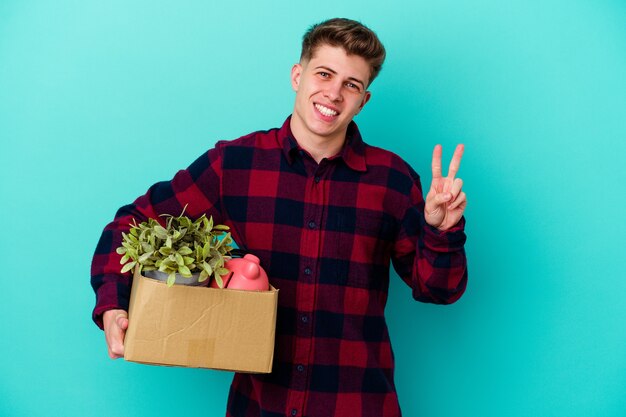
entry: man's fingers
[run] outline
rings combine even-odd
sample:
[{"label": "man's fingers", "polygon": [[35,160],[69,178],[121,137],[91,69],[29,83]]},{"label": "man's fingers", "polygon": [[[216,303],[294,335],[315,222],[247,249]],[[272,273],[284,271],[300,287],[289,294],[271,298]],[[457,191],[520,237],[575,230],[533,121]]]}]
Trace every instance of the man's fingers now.
[{"label": "man's fingers", "polygon": [[433,151],[432,164],[432,174],[433,178],[440,178],[442,175],[441,165],[442,149],[441,145],[436,145]]},{"label": "man's fingers", "polygon": [[115,356],[116,357],[123,357],[124,353],[124,347],[120,340],[116,340],[111,343],[111,347],[110,350]]},{"label": "man's fingers", "polygon": [[[455,178],[460,166],[461,161],[464,151],[464,144],[459,144],[456,148],[449,166],[447,178],[451,179]],[[442,167],[441,163],[442,155],[442,145],[436,145],[433,151],[432,164],[432,175],[433,179],[442,178]]]},{"label": "man's fingers", "polygon": [[110,349],[108,351],[109,358],[114,359],[123,358],[123,353],[121,354],[116,353]]},{"label": "man's fingers", "polygon": [[109,356],[113,359],[121,358],[124,354],[124,339],[126,330],[128,327],[128,315],[126,311],[119,309],[115,310],[111,310],[104,312],[103,319],[105,333],[105,337],[107,344]]},{"label": "man's fingers", "polygon": [[116,323],[120,329],[125,330],[128,328],[128,320],[126,315],[123,315],[121,314],[116,317]]},{"label": "man's fingers", "polygon": [[461,192],[458,196],[448,207],[449,210],[455,209],[461,206],[461,205],[465,206],[467,201],[465,192]]},{"label": "man's fingers", "polygon": [[451,161],[449,168],[447,178],[454,178],[459,170],[460,164],[464,150],[464,144],[459,144],[456,148]]},{"label": "man's fingers", "polygon": [[123,357],[124,353],[124,347],[123,342],[125,334],[125,330],[120,327],[115,327],[117,328],[112,329],[110,333],[108,342],[109,352],[110,356],[114,359],[116,358]]},{"label": "man's fingers", "polygon": [[441,193],[438,193],[431,191],[426,199],[426,208],[428,212],[433,212],[438,207],[448,203],[447,209],[452,209],[458,207],[466,199],[465,194],[462,190],[463,182],[459,177],[453,181],[450,191],[446,191]]},{"label": "man's fingers", "polygon": [[435,205],[441,205],[450,201],[451,201],[452,197],[451,193],[447,192],[443,192],[445,193],[439,193],[434,196],[434,201]]},{"label": "man's fingers", "polygon": [[459,178],[455,178],[449,191],[452,195],[452,201],[458,196],[461,191],[463,185],[463,181]]}]

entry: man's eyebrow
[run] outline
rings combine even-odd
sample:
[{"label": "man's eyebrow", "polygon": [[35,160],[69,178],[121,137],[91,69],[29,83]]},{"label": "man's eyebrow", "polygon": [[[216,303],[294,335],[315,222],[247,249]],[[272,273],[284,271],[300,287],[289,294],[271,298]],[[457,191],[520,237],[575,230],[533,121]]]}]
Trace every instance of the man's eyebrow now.
[{"label": "man's eyebrow", "polygon": [[[325,66],[318,66],[314,69],[323,69],[335,75],[337,74],[337,72],[330,68]],[[356,78],[352,77],[348,77],[349,80],[359,83],[362,85],[362,88],[365,88],[365,86],[364,82]]]}]

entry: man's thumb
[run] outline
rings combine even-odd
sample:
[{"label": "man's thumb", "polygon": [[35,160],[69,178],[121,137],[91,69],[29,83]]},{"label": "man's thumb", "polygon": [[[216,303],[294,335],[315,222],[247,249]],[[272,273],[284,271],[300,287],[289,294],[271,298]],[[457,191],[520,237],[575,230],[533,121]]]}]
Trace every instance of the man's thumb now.
[{"label": "man's thumb", "polygon": [[436,204],[439,205],[447,202],[450,201],[451,197],[452,197],[451,193],[447,192],[442,193],[436,194],[434,199]]},{"label": "man's thumb", "polygon": [[116,323],[122,330],[126,330],[128,326],[128,319],[126,315],[121,314],[116,317]]}]

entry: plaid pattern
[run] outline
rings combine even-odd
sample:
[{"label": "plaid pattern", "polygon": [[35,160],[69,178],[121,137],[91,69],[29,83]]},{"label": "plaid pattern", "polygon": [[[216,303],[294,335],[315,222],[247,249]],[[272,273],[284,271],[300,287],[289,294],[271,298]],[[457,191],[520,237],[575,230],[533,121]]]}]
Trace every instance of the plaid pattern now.
[{"label": "plaid pattern", "polygon": [[455,302],[465,290],[467,279],[465,251],[464,219],[453,229],[443,233],[425,223],[423,215],[424,202],[419,177],[402,159],[392,153],[364,144],[354,121],[349,127],[344,148],[340,154],[317,164],[297,143],[289,129],[289,117],[281,128],[251,134],[233,141],[220,142],[186,169],[178,172],[172,181],[157,183],[133,203],[119,210],[114,221],[105,228],[93,259],[92,284],[98,298],[92,317],[101,328],[101,314],[109,308],[128,308],[131,275],[119,275],[119,256],[114,252],[132,216],[138,221],[164,213],[178,214],[187,203],[187,213],[194,217],[204,213],[229,226],[239,247],[258,255],[274,287],[280,288],[273,373],[265,375],[235,374],[228,401],[227,416],[305,416],[309,417],[356,416],[384,417],[401,415],[393,379],[394,359],[384,315],[391,262],[400,277],[412,288],[413,297],[419,301],[445,304]]}]

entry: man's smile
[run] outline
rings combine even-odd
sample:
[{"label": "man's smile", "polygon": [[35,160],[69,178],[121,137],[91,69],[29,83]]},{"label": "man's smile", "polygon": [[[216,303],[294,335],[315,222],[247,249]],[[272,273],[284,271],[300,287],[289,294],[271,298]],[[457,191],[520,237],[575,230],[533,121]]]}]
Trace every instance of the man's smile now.
[{"label": "man's smile", "polygon": [[327,118],[333,118],[339,114],[340,113],[336,110],[332,108],[322,105],[318,103],[315,103],[315,107],[318,111],[320,113]]}]

